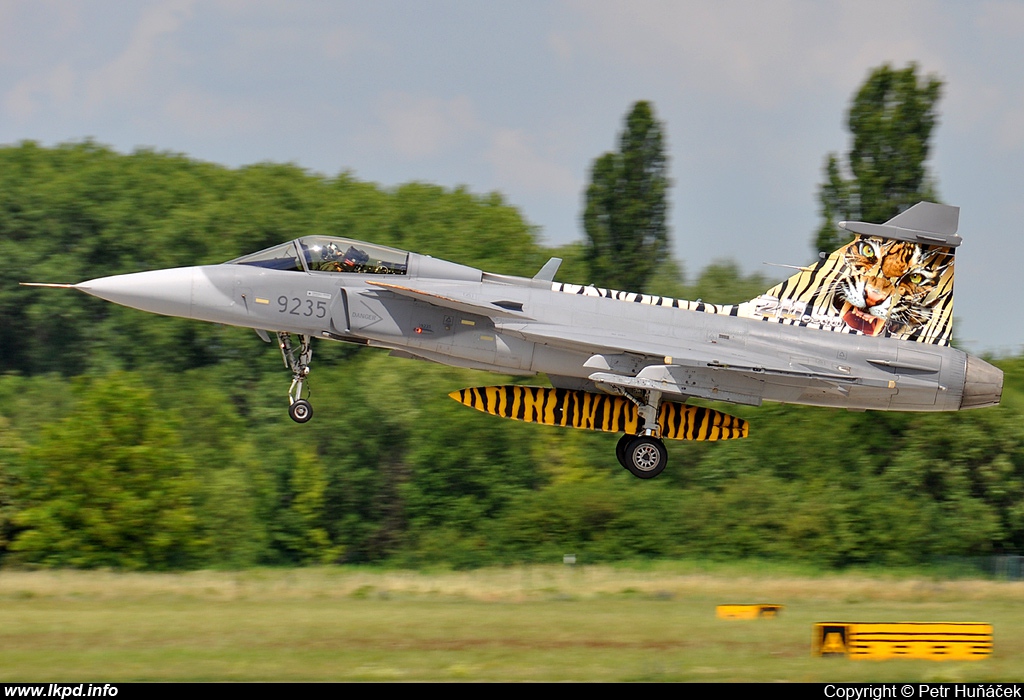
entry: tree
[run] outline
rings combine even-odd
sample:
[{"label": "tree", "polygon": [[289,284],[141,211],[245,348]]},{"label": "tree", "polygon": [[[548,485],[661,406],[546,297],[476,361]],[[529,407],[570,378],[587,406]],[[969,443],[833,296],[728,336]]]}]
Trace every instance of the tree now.
[{"label": "tree", "polygon": [[182,448],[183,435],[174,421],[165,416],[152,400],[151,392],[130,375],[114,374],[80,383],[81,397],[70,415],[45,427],[37,442],[23,450],[15,491],[19,507],[12,520],[18,531],[9,548],[24,561],[44,566],[66,566],[86,568],[105,566],[129,569],[164,569],[195,565],[203,548],[192,502],[196,489],[194,464]]},{"label": "tree", "polygon": [[856,95],[850,108],[847,123],[854,141],[846,159],[852,178],[845,178],[837,154],[829,154],[825,167],[826,179],[819,192],[823,221],[814,242],[818,251],[830,252],[849,240],[844,233],[837,230],[836,223],[842,219],[881,223],[922,200],[936,201],[937,197],[925,166],[929,151],[929,140],[938,116],[936,105],[941,95],[942,81],[933,76],[919,78],[917,65],[912,63],[902,70],[896,70],[885,64],[872,71]]},{"label": "tree", "polygon": [[662,128],[648,102],[640,101],[635,104],[626,119],[625,128],[619,137],[619,150],[602,155],[594,161],[591,173],[591,182],[586,191],[586,203],[583,221],[587,239],[586,257],[592,282],[601,286],[642,292],[653,271],[669,256],[666,193],[669,183],[667,172],[667,159],[664,153]]}]

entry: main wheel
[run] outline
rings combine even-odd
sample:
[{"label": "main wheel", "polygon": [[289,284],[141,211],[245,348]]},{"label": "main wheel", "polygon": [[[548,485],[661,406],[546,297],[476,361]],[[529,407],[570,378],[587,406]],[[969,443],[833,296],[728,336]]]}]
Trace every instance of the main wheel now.
[{"label": "main wheel", "polygon": [[663,442],[657,438],[646,436],[640,436],[632,439],[625,447],[625,468],[638,478],[645,479],[654,478],[664,470],[667,463],[668,454]]},{"label": "main wheel", "polygon": [[290,405],[289,412],[290,417],[297,423],[303,423],[307,422],[311,419],[313,411],[310,403],[304,399],[299,399]]},{"label": "main wheel", "polygon": [[630,441],[632,441],[637,436],[626,433],[618,441],[616,447],[616,456],[619,462],[622,467],[628,469],[628,464],[626,460],[626,449]]}]

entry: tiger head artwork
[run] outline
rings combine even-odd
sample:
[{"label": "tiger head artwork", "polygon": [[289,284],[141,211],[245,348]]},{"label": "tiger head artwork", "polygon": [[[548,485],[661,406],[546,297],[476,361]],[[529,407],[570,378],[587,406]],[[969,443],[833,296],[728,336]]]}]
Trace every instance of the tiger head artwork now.
[{"label": "tiger head artwork", "polygon": [[876,237],[859,237],[840,251],[847,267],[845,273],[836,280],[836,292],[833,301],[847,327],[867,335],[876,336],[881,334],[908,335],[929,323],[943,300],[951,295],[951,276],[953,257],[947,248]]},{"label": "tiger head artwork", "polygon": [[953,294],[954,248],[874,235],[858,235],[854,239],[814,265],[807,267],[739,309],[738,314],[789,324],[796,324],[837,332],[900,338],[925,343],[948,345],[951,337]]},{"label": "tiger head artwork", "polygon": [[713,311],[787,325],[794,325],[834,332],[875,337],[890,337],[919,343],[949,346],[952,337],[953,309],[954,253],[961,240],[957,233],[959,208],[921,201],[883,224],[841,221],[838,226],[854,234],[853,239],[811,265],[798,267],[799,271],[748,302]]}]

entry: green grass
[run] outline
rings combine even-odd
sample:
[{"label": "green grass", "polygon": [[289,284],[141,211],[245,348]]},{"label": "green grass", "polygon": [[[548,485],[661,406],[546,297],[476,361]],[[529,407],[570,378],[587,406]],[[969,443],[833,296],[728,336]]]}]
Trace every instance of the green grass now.
[{"label": "green grass", "polygon": [[[661,564],[626,567],[530,567],[432,573],[334,568],[164,574],[121,574],[106,572],[0,572],[0,681],[563,681],[1024,681],[1024,583],[896,577],[882,574],[813,575],[769,566]],[[937,620],[992,622],[996,629],[992,657],[976,662],[870,661],[813,658],[810,654],[812,623],[831,620],[864,621]],[[787,606],[778,619],[727,622],[714,617],[717,603],[779,603]]]}]

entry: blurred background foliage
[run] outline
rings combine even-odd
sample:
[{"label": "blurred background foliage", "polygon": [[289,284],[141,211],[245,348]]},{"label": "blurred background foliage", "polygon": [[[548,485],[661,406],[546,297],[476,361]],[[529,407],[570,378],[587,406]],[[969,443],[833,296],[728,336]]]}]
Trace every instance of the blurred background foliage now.
[{"label": "blurred background foliage", "polygon": [[[559,280],[590,282],[586,246],[578,242],[552,250],[503,198],[415,182],[388,190],[344,174],[327,178],[290,165],[262,164],[232,169],[145,149],[125,156],[90,141],[45,148],[30,142],[0,148],[0,379],[0,566],[98,567],[164,569],[361,562],[469,567],[501,563],[557,561],[567,552],[589,562],[641,557],[776,558],[839,567],[860,563],[911,564],[942,555],[1024,553],[1024,356],[997,361],[1007,374],[1003,406],[958,414],[859,413],[792,406],[725,407],[751,421],[751,438],[723,444],[672,443],[670,468],[654,482],[638,481],[618,466],[613,453],[617,436],[520,424],[471,411],[446,397],[454,388],[518,380],[389,357],[383,352],[322,341],[316,344],[311,387],[317,417],[305,426],[292,423],[285,410],[288,380],[276,346],[264,344],[251,331],[145,314],[76,293],[19,287],[18,281],[72,282],[147,269],[221,262],[304,234],[340,235],[399,247],[502,273],[531,276],[552,254],[565,258]],[[646,279],[651,292],[728,303],[753,297],[771,283],[726,261],[711,266],[688,284],[679,263],[667,258]]]}]

